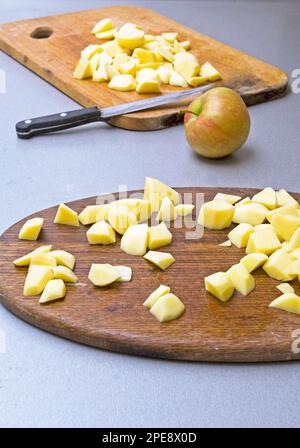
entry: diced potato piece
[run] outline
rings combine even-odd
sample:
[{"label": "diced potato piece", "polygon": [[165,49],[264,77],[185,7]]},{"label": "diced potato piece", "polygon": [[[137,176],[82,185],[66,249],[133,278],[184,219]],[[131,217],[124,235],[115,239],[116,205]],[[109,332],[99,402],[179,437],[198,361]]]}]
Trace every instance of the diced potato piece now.
[{"label": "diced potato piece", "polygon": [[157,74],[159,75],[160,81],[163,84],[168,84],[170,79],[171,71],[168,67],[164,66],[161,66],[157,68]]},{"label": "diced potato piece", "polygon": [[75,275],[71,269],[65,266],[60,265],[58,266],[53,268],[53,271],[54,279],[60,279],[66,282],[71,283],[76,283],[78,280],[77,276]]},{"label": "diced potato piece", "polygon": [[184,48],[185,50],[189,50],[190,48],[190,41],[186,40],[187,41],[182,41],[178,43],[183,47],[181,48]]},{"label": "diced potato piece", "polygon": [[140,81],[139,81],[136,88],[136,92],[139,93],[161,93],[160,84],[158,81],[154,80],[142,80]]},{"label": "diced potato piece", "polygon": [[156,290],[152,292],[143,304],[145,306],[149,309],[156,303],[159,298],[166,294],[170,293],[170,287],[164,285],[160,285]]},{"label": "diced potato piece", "polygon": [[23,293],[24,296],[32,296],[40,294],[44,289],[49,280],[53,279],[53,272],[52,267],[48,266],[40,265],[30,265],[27,276],[25,281]]},{"label": "diced potato piece", "polygon": [[128,74],[134,76],[135,76],[136,72],[137,62],[134,58],[132,58],[126,62],[120,63],[119,68],[121,74]]},{"label": "diced potato piece", "polygon": [[104,50],[103,49],[100,45],[93,44],[89,44],[85,49],[81,51],[81,58],[85,59],[90,60],[95,54],[100,53]]},{"label": "diced potato piece", "polygon": [[157,72],[154,69],[150,68],[145,68],[143,69],[138,71],[136,78],[137,82],[144,81],[144,80],[151,81],[159,81],[159,77]]},{"label": "diced potato piece", "polygon": [[97,33],[95,35],[96,38],[102,40],[109,40],[114,38],[117,32],[117,29],[115,28],[113,29]]},{"label": "diced potato piece", "polygon": [[[198,76],[200,68],[199,64],[196,58],[193,54],[185,52],[181,52],[174,55],[174,67],[175,71],[181,74],[184,78],[186,80],[190,78]],[[207,76],[206,79],[208,79]]]},{"label": "diced potato piece", "polygon": [[78,218],[81,224],[86,225],[93,224],[98,220],[103,220],[107,219],[109,204],[103,204],[99,205],[92,205],[85,207],[79,215]]},{"label": "diced potato piece", "polygon": [[79,225],[78,214],[73,210],[69,207],[63,203],[61,203],[58,208],[56,215],[54,219],[54,223],[58,224],[74,226],[78,227]]},{"label": "diced potato piece", "polygon": [[229,240],[227,240],[219,244],[219,246],[224,247],[230,247],[232,246],[232,242]]},{"label": "diced potato piece", "polygon": [[187,84],[183,76],[174,70],[171,70],[170,78],[169,80],[169,84],[174,86],[181,87],[187,87]]},{"label": "diced potato piece", "polygon": [[105,51],[103,51],[103,52],[99,54],[99,65],[104,65],[111,64],[113,62],[113,58]]},{"label": "diced potato piece", "polygon": [[292,293],[292,295],[295,291],[293,287],[288,283],[282,283],[276,286],[276,288],[281,292],[284,294],[285,293]]},{"label": "diced potato piece", "polygon": [[119,266],[114,266],[118,271],[120,275],[119,279],[117,281],[123,282],[127,282],[131,281],[132,277],[132,270],[130,267],[121,265]]},{"label": "diced potato piece", "polygon": [[274,232],[274,230],[271,224],[267,224],[267,223],[265,224],[260,224],[255,226],[254,229],[255,232],[262,230],[270,230]]},{"label": "diced potato piece", "polygon": [[136,86],[135,80],[134,79],[132,75],[124,74],[123,75],[115,76],[112,78],[108,86],[112,89],[120,91],[130,91],[135,90]]},{"label": "diced potato piece", "polygon": [[261,204],[271,210],[275,209],[277,206],[276,191],[272,188],[268,187],[253,196],[252,199],[253,201]]},{"label": "diced potato piece", "polygon": [[73,73],[73,77],[80,80],[85,79],[92,77],[92,71],[91,66],[89,60],[81,58],[77,64]]},{"label": "diced potato piece", "polygon": [[154,178],[146,177],[144,191],[144,198],[150,202],[152,212],[158,211],[160,207],[162,201],[164,197],[169,197],[174,205],[178,205],[180,201],[180,197],[179,193],[167,185],[160,181]]},{"label": "diced potato piece", "polygon": [[295,204],[298,205],[298,203],[286,190],[282,189],[280,191],[276,192],[277,202],[277,203],[279,207],[291,204]]},{"label": "diced potato piece", "polygon": [[237,247],[239,248],[246,247],[248,243],[248,240],[250,235],[254,230],[252,225],[245,223],[241,223],[232,230],[228,235],[229,240]]},{"label": "diced potato piece", "polygon": [[170,49],[162,45],[158,45],[156,49],[156,53],[162,56],[163,59],[169,62],[171,62],[174,60],[174,56]]},{"label": "diced potato piece", "polygon": [[237,202],[241,200],[241,196],[228,194],[222,193],[217,193],[214,198],[213,200],[222,200],[227,202],[233,205]]},{"label": "diced potato piece", "polygon": [[277,308],[285,311],[297,314],[300,314],[300,297],[297,295],[293,293],[285,293],[274,300],[273,300],[269,306],[273,308]]},{"label": "diced potato piece", "polygon": [[272,278],[281,281],[290,281],[294,279],[296,275],[291,274],[291,270],[292,264],[294,260],[284,250],[280,249],[275,252],[270,256],[268,260],[263,266],[264,271]]},{"label": "diced potato piece", "polygon": [[107,66],[109,64],[100,64],[97,70],[93,71],[93,81],[98,82],[104,82],[108,81]]},{"label": "diced potato piece", "polygon": [[114,28],[113,22],[111,18],[105,18],[96,23],[93,28],[92,31],[93,34],[97,34],[97,33],[106,31],[110,30]]},{"label": "diced potato piece", "polygon": [[175,212],[176,212],[178,216],[187,216],[191,214],[192,214],[193,210],[195,206],[192,204],[180,204],[176,206],[175,207]]},{"label": "diced potato piece", "polygon": [[37,240],[41,230],[44,222],[43,218],[35,217],[37,218],[32,218],[26,221],[23,225],[19,233],[19,239],[26,240]]},{"label": "diced potato piece", "polygon": [[248,243],[246,249],[246,254],[255,253],[263,253],[267,255],[271,254],[281,247],[280,241],[275,233],[269,229],[265,229],[267,230],[262,230],[254,232],[249,236]]},{"label": "diced potato piece", "polygon": [[106,66],[106,70],[109,82],[114,76],[119,76],[120,74],[119,70],[113,65],[107,64]]},{"label": "diced potato piece", "polygon": [[59,279],[52,279],[47,283],[43,292],[39,300],[39,303],[45,303],[59,299],[61,299],[65,297],[66,293],[66,287],[63,280]]},{"label": "diced potato piece", "polygon": [[118,54],[122,54],[124,53],[124,49],[120,46],[116,40],[112,40],[114,41],[108,41],[101,45],[101,47],[107,54],[113,58]]},{"label": "diced potato piece", "polygon": [[289,242],[288,243],[287,248],[288,252],[292,251],[296,249],[300,248],[300,227],[298,227],[293,234]]},{"label": "diced potato piece", "polygon": [[92,225],[86,233],[87,239],[89,243],[90,244],[94,245],[95,244],[101,244],[106,245],[111,244],[116,242],[116,237],[115,232],[111,225],[104,221],[100,221]]},{"label": "diced potato piece", "polygon": [[155,56],[152,51],[140,48],[135,48],[132,54],[132,57],[138,59],[140,64],[151,62],[156,62],[156,60]]},{"label": "diced potato piece", "polygon": [[171,243],[172,239],[172,234],[169,230],[164,222],[161,222],[158,226],[149,227],[148,240],[148,247],[150,250],[154,250],[167,245]]},{"label": "diced potato piece", "polygon": [[227,272],[227,273],[235,289],[243,295],[245,296],[249,294],[255,287],[255,280],[254,278],[245,267],[241,264],[234,264]]},{"label": "diced potato piece", "polygon": [[89,273],[88,277],[91,282],[96,286],[103,287],[108,285],[116,281],[120,278],[120,274],[118,270],[116,268],[109,264],[92,264]]},{"label": "diced potato piece", "polygon": [[289,241],[294,233],[300,225],[300,216],[286,215],[280,215],[278,214],[273,216],[271,220],[271,224],[279,238],[286,241]]},{"label": "diced potato piece", "polygon": [[177,54],[178,53],[185,52],[186,50],[183,46],[181,42],[179,42],[175,39],[173,44],[173,48],[172,49],[173,53]]},{"label": "diced potato piece", "polygon": [[39,252],[46,253],[50,252],[52,248],[52,245],[45,245],[39,247],[33,251],[30,252],[23,256],[22,256],[15,260],[13,262],[14,265],[19,267],[22,266],[26,266],[30,265],[31,259],[34,254]]},{"label": "diced potato piece", "polygon": [[223,272],[217,272],[204,278],[205,284],[205,289],[211,294],[221,301],[224,302],[228,301],[232,297],[234,290],[234,286],[227,273]]},{"label": "diced potato piece", "polygon": [[139,47],[142,47],[144,43],[144,31],[141,30],[134,27],[127,27],[123,26],[118,32],[116,32],[115,36],[118,42],[121,46],[129,49],[132,50]]},{"label": "diced potato piece", "polygon": [[187,78],[187,82],[190,86],[194,87],[198,87],[208,82],[208,78],[207,77],[199,76],[195,76],[193,77]]},{"label": "diced potato piece", "polygon": [[92,73],[98,69],[99,68],[100,60],[100,53],[95,53],[91,58],[89,61]]},{"label": "diced potato piece", "polygon": [[250,273],[260,267],[268,260],[268,256],[266,254],[260,253],[251,253],[241,258],[240,262],[248,271]]},{"label": "diced potato piece", "polygon": [[145,259],[158,267],[163,270],[165,270],[175,262],[175,260],[173,256],[169,253],[154,251],[148,251],[144,257]]},{"label": "diced potato piece", "polygon": [[120,68],[120,64],[126,62],[127,62],[131,59],[130,58],[126,53],[121,53],[123,54],[117,54],[114,58],[112,63],[115,68],[119,70]]},{"label": "diced potato piece", "polygon": [[72,270],[74,269],[75,263],[75,259],[74,255],[66,251],[62,250],[54,250],[49,253],[49,255],[50,255],[55,258],[55,259],[57,262],[57,264],[65,266]]},{"label": "diced potato piece", "polygon": [[148,236],[148,224],[136,224],[138,225],[133,225],[129,227],[125,232],[121,240],[121,249],[126,253],[132,255],[143,255],[147,252]]},{"label": "diced potato piece", "polygon": [[180,317],[185,311],[185,307],[181,300],[174,294],[169,293],[160,297],[155,303],[150,310],[150,313],[154,315],[160,322],[168,322],[176,319]]},{"label": "diced potato piece", "polygon": [[278,214],[283,215],[289,215],[298,216],[297,210],[299,209],[297,204],[289,204],[284,206],[283,206],[273,210],[267,213],[266,217],[269,222],[271,222],[273,216]]},{"label": "diced potato piece", "polygon": [[173,43],[178,36],[178,32],[165,32],[161,34],[162,38],[168,42]]},{"label": "diced potato piece", "polygon": [[174,205],[170,198],[166,196],[162,200],[160,208],[156,218],[156,221],[164,221],[169,222],[175,220],[177,217],[177,213],[175,209]]},{"label": "diced potato piece", "polygon": [[130,211],[128,207],[119,205],[112,204],[109,209],[108,216],[108,220],[113,229],[120,234],[123,235],[129,226],[137,224],[137,218],[134,213]]},{"label": "diced potato piece", "polygon": [[208,62],[207,62],[201,66],[200,71],[200,76],[208,77],[209,81],[215,81],[221,79],[221,76],[219,72]]},{"label": "diced potato piece", "polygon": [[236,223],[246,223],[250,224],[254,226],[261,224],[265,221],[266,215],[268,212],[267,208],[261,204],[251,202],[251,203],[236,206],[234,211],[233,222]]},{"label": "diced potato piece", "polygon": [[198,219],[198,223],[203,226],[210,229],[223,229],[229,227],[231,224],[234,212],[234,207],[226,201],[218,200],[213,200],[202,205]]},{"label": "diced potato piece", "polygon": [[51,253],[37,252],[31,256],[30,265],[40,265],[56,267],[57,263],[56,259],[52,256],[51,257]]}]

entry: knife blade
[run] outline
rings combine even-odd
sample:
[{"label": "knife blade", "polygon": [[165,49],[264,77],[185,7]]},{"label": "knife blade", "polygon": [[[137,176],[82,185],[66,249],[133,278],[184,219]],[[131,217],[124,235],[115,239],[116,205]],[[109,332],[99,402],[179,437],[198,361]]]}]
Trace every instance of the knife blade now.
[{"label": "knife blade", "polygon": [[172,103],[189,96],[193,96],[211,89],[216,84],[212,83],[207,85],[196,88],[154,97],[147,99],[104,108],[96,107],[86,108],[33,118],[28,119],[21,121],[16,124],[16,131],[18,138],[27,139],[37,135],[53,132],[75,127],[94,122],[102,121],[107,122],[114,117],[139,111],[151,109],[163,105]]}]

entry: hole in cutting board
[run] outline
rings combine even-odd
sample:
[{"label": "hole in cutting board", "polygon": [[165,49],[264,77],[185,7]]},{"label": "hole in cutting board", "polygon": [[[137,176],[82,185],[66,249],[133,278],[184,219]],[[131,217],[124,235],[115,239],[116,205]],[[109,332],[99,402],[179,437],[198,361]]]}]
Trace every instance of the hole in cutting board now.
[{"label": "hole in cutting board", "polygon": [[46,39],[50,37],[52,35],[53,31],[51,28],[44,26],[34,29],[29,36],[36,39]]}]

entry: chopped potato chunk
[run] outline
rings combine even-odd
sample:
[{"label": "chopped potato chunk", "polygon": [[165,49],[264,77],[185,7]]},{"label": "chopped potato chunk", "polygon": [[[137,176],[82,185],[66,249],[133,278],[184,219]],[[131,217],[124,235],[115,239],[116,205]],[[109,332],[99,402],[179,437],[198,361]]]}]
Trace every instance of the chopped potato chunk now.
[{"label": "chopped potato chunk", "polygon": [[156,303],[158,299],[164,295],[169,293],[170,291],[170,287],[164,285],[160,285],[156,290],[152,292],[143,304],[145,306],[149,309]]},{"label": "chopped potato chunk", "polygon": [[165,270],[175,262],[175,260],[173,256],[169,253],[154,251],[148,251],[144,257],[145,259],[158,267],[163,270]]},{"label": "chopped potato chunk", "polygon": [[206,277],[205,278],[205,289],[221,301],[224,302],[228,301],[232,297],[234,290],[234,286],[227,273],[223,272],[217,272]]},{"label": "chopped potato chunk", "polygon": [[181,300],[173,294],[169,293],[160,297],[154,304],[150,309],[150,313],[154,315],[160,322],[168,322],[175,319],[179,318],[185,311],[185,307]]},{"label": "chopped potato chunk", "polygon": [[54,223],[73,226],[79,226],[79,222],[77,213],[65,204],[61,203],[58,208],[56,215],[54,219]]},{"label": "chopped potato chunk", "polygon": [[64,298],[66,294],[66,287],[63,280],[59,279],[52,279],[54,280],[49,280],[49,281],[46,285],[44,290],[39,300],[39,303],[45,303],[59,299]]},{"label": "chopped potato chunk", "polygon": [[26,221],[23,225],[19,233],[19,239],[28,240],[37,240],[41,230],[43,226],[44,221],[43,218],[41,218],[35,217],[37,218],[32,218]]}]

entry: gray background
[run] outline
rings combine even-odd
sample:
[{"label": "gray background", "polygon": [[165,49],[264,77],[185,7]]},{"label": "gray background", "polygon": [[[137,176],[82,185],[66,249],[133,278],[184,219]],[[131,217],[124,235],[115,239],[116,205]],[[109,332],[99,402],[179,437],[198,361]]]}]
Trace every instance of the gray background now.
[{"label": "gray background", "polygon": [[[38,330],[19,320],[1,307],[0,312],[0,327],[6,334],[7,354],[0,354],[0,426],[127,426],[195,426],[299,426],[300,384],[299,364],[239,365],[222,365],[170,362],[133,357],[97,350],[67,341]],[[0,169],[0,231],[30,213],[57,203],[97,194],[104,191],[115,191],[120,182],[132,188],[142,188],[145,175],[156,177],[176,186],[204,185],[264,187],[269,185],[299,191],[299,105],[300,95],[289,94],[286,98],[251,108],[252,131],[247,145],[233,157],[218,161],[205,160],[195,156],[188,147],[181,127],[150,133],[129,132],[100,125],[26,141],[17,140],[14,131],[15,122],[28,117],[72,109],[77,104],[5,55],[0,54],[0,66],[7,74],[7,93],[0,95],[1,112]],[[149,6],[189,26],[281,67],[291,75],[293,69],[299,68],[300,2],[184,1],[135,2],[131,0],[132,4]],[[70,0],[34,1],[11,0],[1,3],[1,22],[107,5],[116,2]]]}]

